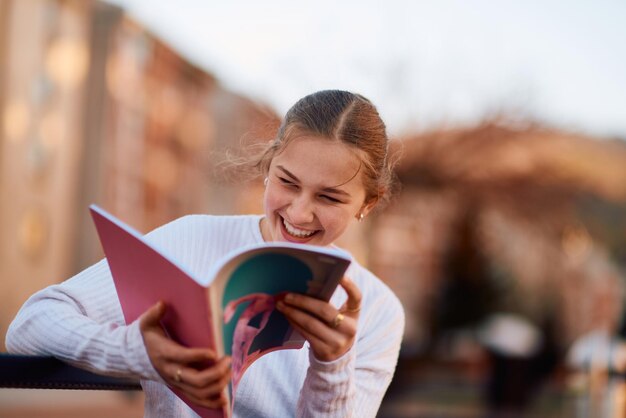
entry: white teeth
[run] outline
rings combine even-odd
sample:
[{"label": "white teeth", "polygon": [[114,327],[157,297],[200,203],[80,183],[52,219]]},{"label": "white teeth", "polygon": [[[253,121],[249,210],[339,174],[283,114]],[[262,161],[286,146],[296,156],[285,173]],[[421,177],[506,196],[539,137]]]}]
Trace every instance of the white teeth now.
[{"label": "white teeth", "polygon": [[283,218],[283,223],[286,229],[289,233],[290,234],[296,237],[303,238],[307,237],[312,235],[315,231],[307,231],[299,229],[294,227],[290,224],[284,219]]}]

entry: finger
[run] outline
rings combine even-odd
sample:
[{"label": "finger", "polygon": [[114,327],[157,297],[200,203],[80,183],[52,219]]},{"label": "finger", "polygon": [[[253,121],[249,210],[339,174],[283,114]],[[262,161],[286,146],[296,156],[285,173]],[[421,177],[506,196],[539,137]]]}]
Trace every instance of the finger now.
[{"label": "finger", "polygon": [[348,338],[352,338],[356,333],[356,325],[354,318],[344,317],[342,321],[335,326],[334,321],[339,313],[333,308],[334,314],[329,321],[320,319],[317,315],[315,316],[309,313],[283,303],[278,302],[277,307],[287,318],[290,322],[307,331],[307,333],[317,336],[320,340],[328,342],[335,340],[342,335]]},{"label": "finger", "polygon": [[181,381],[177,382],[173,385],[196,398],[205,400],[219,398],[230,381],[232,372],[230,368],[228,368],[224,371],[222,376],[215,376],[216,380],[212,381],[206,385],[197,385],[198,379],[197,372],[192,369],[183,371],[182,370],[180,375]]},{"label": "finger", "polygon": [[289,293],[284,297],[283,301],[286,305],[307,312],[325,322],[329,323],[335,318],[338,312],[336,308],[329,303],[306,295],[295,293]]},{"label": "finger", "polygon": [[324,340],[299,325],[295,322],[290,321],[292,327],[298,331],[309,343],[313,352],[314,352],[316,358],[322,361],[331,361],[337,358],[348,350],[352,345],[351,340],[344,337],[338,339]]},{"label": "finger", "polygon": [[167,359],[172,362],[184,365],[193,365],[194,363],[199,367],[205,368],[209,365],[208,362],[216,361],[217,357],[213,350],[206,348],[189,348],[181,345],[171,340],[167,340],[171,342],[165,347]]},{"label": "finger", "polygon": [[183,390],[186,397],[195,404],[204,407],[212,409],[218,409],[222,407],[226,404],[226,397],[223,393],[217,396],[210,398],[204,398],[188,392]]},{"label": "finger", "polygon": [[[156,341],[160,348],[160,357],[167,361],[185,364],[205,362],[216,359],[216,355],[213,350],[205,348],[188,348],[174,341],[167,337],[160,323],[166,311],[166,305],[163,301],[159,301],[140,316],[140,328],[145,337],[149,338]],[[154,333],[150,332],[157,331]]]},{"label": "finger", "polygon": [[157,326],[160,328],[160,322],[165,314],[166,308],[165,302],[160,301],[152,306],[141,315],[139,319],[140,323],[140,329],[143,331],[149,328]]},{"label": "finger", "polygon": [[160,363],[167,364],[176,364],[185,366],[187,365],[195,367],[205,367],[211,362],[215,360],[216,356],[213,350],[205,348],[188,348],[183,346],[167,337],[163,332],[160,332],[156,329],[148,329],[142,334],[147,346],[153,347],[151,357]]},{"label": "finger", "polygon": [[344,312],[349,315],[354,316],[352,317],[358,316],[358,313],[361,307],[362,299],[362,295],[360,290],[357,286],[356,283],[346,276],[344,276],[340,282],[340,284],[345,291],[348,297],[344,305]]},{"label": "finger", "polygon": [[296,329],[309,343],[313,347],[320,347],[328,345],[328,340],[322,339],[317,335],[311,332],[300,325],[294,321],[290,321],[290,323],[294,329]]},{"label": "finger", "polygon": [[229,383],[231,379],[232,375],[232,371],[230,369],[226,371],[225,375],[215,382],[202,389],[201,395],[206,398],[213,398],[218,397],[222,393]]},{"label": "finger", "polygon": [[193,368],[182,368],[183,374],[183,381],[188,384],[195,387],[203,388],[218,382],[230,373],[231,358],[227,356],[220,359],[219,361],[203,370],[197,370]]},{"label": "finger", "polygon": [[185,392],[190,394],[199,399],[211,399],[220,397],[230,380],[231,376],[231,373],[229,369],[223,377],[207,386],[203,387],[196,387],[192,385],[182,382],[176,384],[177,387]]}]

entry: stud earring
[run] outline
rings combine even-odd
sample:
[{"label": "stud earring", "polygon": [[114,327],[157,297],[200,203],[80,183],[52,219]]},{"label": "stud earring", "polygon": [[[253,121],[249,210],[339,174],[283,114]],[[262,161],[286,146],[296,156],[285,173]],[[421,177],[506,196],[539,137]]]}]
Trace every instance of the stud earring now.
[{"label": "stud earring", "polygon": [[268,181],[268,177],[265,178],[263,183],[265,187],[267,187]]},{"label": "stud earring", "polygon": [[358,222],[361,222],[363,220],[364,216],[364,214],[363,213],[359,213],[358,216]]}]

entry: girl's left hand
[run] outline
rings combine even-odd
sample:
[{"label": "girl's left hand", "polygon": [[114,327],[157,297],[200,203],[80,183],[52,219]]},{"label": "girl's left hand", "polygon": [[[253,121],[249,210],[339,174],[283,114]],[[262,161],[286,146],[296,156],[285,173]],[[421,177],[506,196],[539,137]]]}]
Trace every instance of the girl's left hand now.
[{"label": "girl's left hand", "polygon": [[317,359],[323,361],[332,361],[342,356],[352,347],[356,334],[361,301],[361,292],[353,281],[344,276],[340,282],[347,294],[348,298],[345,304],[338,310],[328,302],[322,301],[306,295],[291,293],[286,295],[284,300],[277,303],[277,309],[284,314],[292,326],[307,339]]}]

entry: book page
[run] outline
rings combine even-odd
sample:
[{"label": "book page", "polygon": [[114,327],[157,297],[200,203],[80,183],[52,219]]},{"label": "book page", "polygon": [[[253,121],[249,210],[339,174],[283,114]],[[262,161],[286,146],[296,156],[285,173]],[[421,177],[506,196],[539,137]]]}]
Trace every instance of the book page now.
[{"label": "book page", "polygon": [[223,315],[222,332],[224,355],[232,355],[232,365],[233,375],[232,388],[234,393],[245,370],[259,357],[273,351],[283,349],[301,348],[306,340],[292,328],[282,313],[275,309],[276,302],[289,292],[307,294],[328,301],[347,267],[349,260],[317,252],[312,252],[303,247],[298,251],[291,248],[273,248],[269,249],[265,248],[236,258],[222,268],[221,274],[210,288],[220,300]]}]

